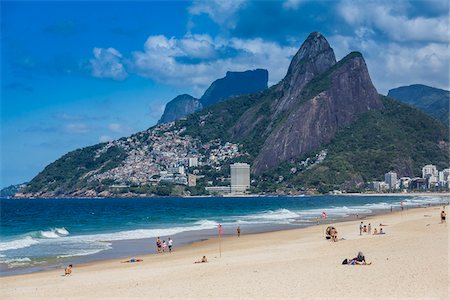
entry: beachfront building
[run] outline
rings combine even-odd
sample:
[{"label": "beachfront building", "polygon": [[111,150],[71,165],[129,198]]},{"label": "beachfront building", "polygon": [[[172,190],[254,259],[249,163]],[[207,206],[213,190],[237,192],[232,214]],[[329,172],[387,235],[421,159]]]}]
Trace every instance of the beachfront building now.
[{"label": "beachfront building", "polygon": [[402,189],[408,189],[410,186],[411,182],[411,178],[409,177],[401,177],[399,180],[401,190]]},{"label": "beachfront building", "polygon": [[231,165],[230,164],[231,174],[231,193],[244,193],[250,186],[250,168],[249,164],[245,163],[235,163]]},{"label": "beachfront building", "polygon": [[391,171],[385,174],[385,182],[390,190],[396,189],[397,185],[397,173]]},{"label": "beachfront building", "polygon": [[230,186],[211,186],[209,187],[205,187],[205,190],[212,194],[219,194],[217,195],[229,194],[230,192]]},{"label": "beachfront building", "polygon": [[196,185],[196,178],[197,176],[193,174],[188,174],[188,186],[191,187],[195,187]]},{"label": "beachfront building", "polygon": [[427,181],[427,187],[429,188],[437,185],[438,183],[438,171],[435,165],[428,164],[430,165],[425,165],[422,169],[422,178],[426,179]]}]

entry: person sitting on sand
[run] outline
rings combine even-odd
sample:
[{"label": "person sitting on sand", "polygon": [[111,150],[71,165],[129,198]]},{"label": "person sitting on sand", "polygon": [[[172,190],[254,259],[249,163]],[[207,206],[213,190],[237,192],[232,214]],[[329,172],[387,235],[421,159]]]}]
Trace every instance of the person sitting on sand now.
[{"label": "person sitting on sand", "polygon": [[446,221],[446,214],[444,210],[442,210],[441,215],[441,223],[445,223]]},{"label": "person sitting on sand", "polygon": [[373,234],[373,235],[377,235],[378,233],[377,227],[376,229],[375,227]]},{"label": "person sitting on sand", "polygon": [[68,265],[65,269],[65,275],[63,276],[67,276],[72,274],[72,271],[73,265],[72,264]]},{"label": "person sitting on sand", "polygon": [[143,260],[144,259],[140,259],[138,258],[139,259],[134,258],[131,259],[126,261],[122,261],[121,263],[127,263],[142,262]]},{"label": "person sitting on sand", "polygon": [[363,230],[363,232],[367,232],[367,227],[368,226],[364,225]]},{"label": "person sitting on sand", "polygon": [[378,234],[385,234],[385,231],[384,233],[383,228],[380,228],[380,230]]},{"label": "person sitting on sand", "polygon": [[199,261],[193,262],[196,263],[207,263],[208,261],[206,257],[207,256],[203,256],[203,258]]}]

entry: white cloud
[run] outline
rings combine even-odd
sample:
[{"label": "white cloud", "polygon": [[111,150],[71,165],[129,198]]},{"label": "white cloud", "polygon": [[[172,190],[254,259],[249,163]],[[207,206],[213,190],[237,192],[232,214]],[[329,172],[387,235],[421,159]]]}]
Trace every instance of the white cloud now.
[{"label": "white cloud", "polygon": [[90,132],[90,129],[88,125],[81,123],[74,123],[70,124],[66,124],[64,128],[65,132],[73,134],[82,134]]},{"label": "white cloud", "polygon": [[123,57],[120,52],[113,48],[94,48],[93,50],[94,58],[90,60],[92,70],[92,74],[94,77],[105,78],[109,78],[117,80],[121,80],[125,79],[128,75],[122,62]]},{"label": "white cloud", "polygon": [[205,14],[212,20],[216,23],[224,27],[230,28],[234,28],[236,24],[235,21],[235,16],[238,11],[245,5],[246,0],[194,0],[192,4],[188,9],[189,13],[193,16]]},{"label": "white cloud", "polygon": [[126,130],[125,129],[122,124],[116,123],[112,123],[108,125],[109,130],[116,133],[122,133]]},{"label": "white cloud", "polygon": [[283,8],[287,9],[288,10],[297,10],[300,5],[302,1],[303,0],[285,0],[283,3]]},{"label": "white cloud", "polygon": [[[145,43],[143,52],[137,51],[133,53],[132,62],[134,70],[141,75],[163,83],[181,86],[190,86],[194,88],[204,88],[214,80],[225,75],[226,71],[242,71],[250,69],[263,68],[269,69],[270,83],[276,83],[285,75],[291,58],[297,51],[297,47],[281,46],[274,42],[266,41],[260,38],[252,39],[242,39],[236,38],[226,39],[219,37],[213,38],[208,35],[193,35],[189,34],[179,39],[174,37],[156,36],[150,36]],[[233,55],[226,57],[226,53],[233,53]]]},{"label": "white cloud", "polygon": [[450,53],[449,45],[444,43],[418,43],[405,45],[404,43],[394,42],[388,42],[382,43],[370,38],[360,38],[357,36],[345,36],[337,35],[329,38],[330,43],[332,44],[338,58],[340,59],[349,52],[354,50],[362,52],[368,66],[369,72],[375,86],[380,93],[387,94],[388,90],[399,86],[419,83],[445,89],[450,89],[449,71]]},{"label": "white cloud", "polygon": [[448,18],[448,14],[444,14],[440,17],[428,18],[420,16],[412,17],[407,17],[407,8],[403,3],[389,2],[383,2],[379,3],[373,2],[363,2],[347,1],[338,7],[338,12],[343,19],[350,25],[355,26],[357,31],[359,26],[364,27],[371,27],[381,31],[395,41],[417,41],[440,42],[448,42],[450,38]]},{"label": "white cloud", "polygon": [[114,139],[110,136],[107,135],[103,135],[99,137],[99,142],[102,143],[108,142],[113,140]]}]

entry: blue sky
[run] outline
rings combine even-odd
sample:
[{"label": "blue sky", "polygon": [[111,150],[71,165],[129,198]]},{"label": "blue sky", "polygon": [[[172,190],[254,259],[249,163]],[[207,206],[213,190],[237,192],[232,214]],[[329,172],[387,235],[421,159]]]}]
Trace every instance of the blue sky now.
[{"label": "blue sky", "polygon": [[127,135],[154,125],[161,115],[165,103],[181,93],[189,93],[198,97],[212,81],[225,75],[228,70],[235,71],[258,68],[268,68],[270,84],[275,84],[285,75],[289,62],[309,32],[320,31],[325,35],[339,58],[354,50],[361,51],[366,59],[372,79],[379,92],[385,94],[389,89],[402,85],[418,83],[449,89],[449,1],[320,1],[292,0],[276,1],[141,1],[131,2],[109,1],[50,1],[1,1],[1,187],[30,180],[49,163],[71,150]]}]

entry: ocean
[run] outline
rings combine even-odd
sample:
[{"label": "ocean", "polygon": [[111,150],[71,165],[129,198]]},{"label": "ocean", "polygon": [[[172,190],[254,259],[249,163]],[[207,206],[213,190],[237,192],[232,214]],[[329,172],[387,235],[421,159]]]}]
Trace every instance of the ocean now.
[{"label": "ocean", "polygon": [[328,215],[325,222],[330,223],[390,210],[399,210],[401,200],[406,208],[422,205],[437,205],[448,201],[447,197],[423,196],[320,196],[280,197],[222,197],[180,198],[172,197],[150,198],[72,199],[0,199],[1,213],[0,240],[0,271],[2,276],[14,274],[33,272],[62,266],[68,263],[80,263],[100,259],[125,257],[154,252],[154,239],[159,236],[164,240],[170,236],[175,242],[175,247],[216,235],[218,224],[222,224],[226,234],[233,234],[239,225],[243,233],[267,231],[316,225],[323,211]]}]

